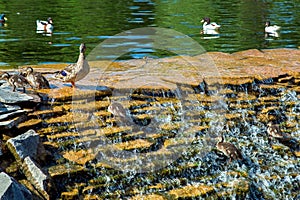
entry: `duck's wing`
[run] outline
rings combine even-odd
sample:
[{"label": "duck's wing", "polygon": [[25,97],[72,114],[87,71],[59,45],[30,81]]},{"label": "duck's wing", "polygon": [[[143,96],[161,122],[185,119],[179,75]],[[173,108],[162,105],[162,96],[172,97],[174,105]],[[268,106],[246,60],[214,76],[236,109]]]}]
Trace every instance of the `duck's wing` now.
[{"label": "duck's wing", "polygon": [[56,74],[55,75],[54,77],[58,79],[63,79],[65,80],[71,77],[76,76],[75,71],[76,63],[72,64],[71,64],[66,67],[64,67],[66,68],[60,71]]}]

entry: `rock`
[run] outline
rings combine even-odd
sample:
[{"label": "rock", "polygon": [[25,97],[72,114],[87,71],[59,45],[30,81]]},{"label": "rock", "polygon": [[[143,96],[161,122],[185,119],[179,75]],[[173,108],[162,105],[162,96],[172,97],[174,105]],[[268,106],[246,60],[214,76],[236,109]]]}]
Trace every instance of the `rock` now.
[{"label": "rock", "polygon": [[14,92],[0,88],[0,102],[10,104],[26,103],[33,100],[34,98],[24,93],[16,92]]},{"label": "rock", "polygon": [[24,186],[20,184],[14,179],[5,173],[1,171],[0,176],[0,183],[1,181],[0,188],[0,199],[5,200],[26,200],[31,199],[33,198],[31,193]]},{"label": "rock", "polygon": [[28,155],[24,160],[23,165],[22,165],[24,173],[27,178],[36,189],[43,195],[45,199],[50,199],[48,192],[50,188],[50,180],[49,178],[34,161]]},{"label": "rock", "polygon": [[25,133],[16,137],[9,139],[7,142],[8,147],[15,157],[17,161],[22,161],[28,156],[36,160],[37,158],[38,149],[40,144],[39,138],[40,139],[39,135],[33,130],[30,130]]},{"label": "rock", "polygon": [[0,140],[0,156],[4,155],[3,154],[2,150],[3,148],[3,143],[1,139]]},{"label": "rock", "polygon": [[17,111],[13,111],[8,113],[2,114],[0,114],[0,121],[7,120],[5,119],[10,119],[15,116],[19,116],[27,112],[24,110],[15,110]]},{"label": "rock", "polygon": [[21,109],[20,106],[14,105],[7,105],[0,103],[0,116],[4,115],[2,114],[13,112]]},{"label": "rock", "polygon": [[21,114],[23,115],[14,118],[10,120],[0,122],[0,130],[9,130],[16,126],[20,123],[25,121],[27,118],[28,117],[24,114]]}]

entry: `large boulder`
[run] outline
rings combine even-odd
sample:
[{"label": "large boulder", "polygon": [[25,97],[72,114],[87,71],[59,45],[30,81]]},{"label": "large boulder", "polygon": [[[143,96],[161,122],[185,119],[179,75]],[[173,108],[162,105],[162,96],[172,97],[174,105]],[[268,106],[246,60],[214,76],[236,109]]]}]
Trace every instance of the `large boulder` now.
[{"label": "large boulder", "polygon": [[0,102],[10,104],[12,104],[27,103],[33,100],[35,99],[31,96],[30,96],[25,93],[16,92],[12,92],[12,91],[0,88]]},{"label": "large boulder", "polygon": [[15,156],[16,160],[21,162],[28,156],[29,156],[34,159],[37,160],[38,151],[40,143],[40,138],[38,134],[33,130],[30,130],[25,133],[18,136],[10,139],[7,141],[7,145],[9,149],[12,153]]},{"label": "large boulder", "polygon": [[45,199],[50,199],[50,197],[48,193],[50,191],[51,187],[49,176],[44,172],[42,170],[40,166],[34,161],[30,157],[26,157],[23,162],[22,168],[26,177],[35,188],[42,194]]},{"label": "large boulder", "polygon": [[33,199],[31,192],[25,187],[17,182],[17,181],[5,173],[1,171],[0,176],[0,199],[3,200],[28,200]]}]

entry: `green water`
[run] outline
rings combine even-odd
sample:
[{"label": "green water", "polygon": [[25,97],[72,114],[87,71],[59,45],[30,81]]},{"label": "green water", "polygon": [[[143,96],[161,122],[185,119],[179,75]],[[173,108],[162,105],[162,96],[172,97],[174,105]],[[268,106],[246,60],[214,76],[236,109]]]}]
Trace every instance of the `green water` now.
[{"label": "green water", "polygon": [[[268,48],[297,48],[300,44],[300,10],[299,1],[265,1],[246,0],[242,1],[232,0],[225,1],[217,0],[210,1],[204,0],[163,0],[135,0],[127,1],[123,0],[109,1],[105,0],[97,1],[88,0],[84,1],[65,0],[57,1],[48,1],[18,0],[14,1],[0,1],[0,13],[5,13],[8,19],[5,25],[0,27],[0,65],[3,69],[6,65],[14,67],[26,64],[61,63],[75,62],[78,52],[78,47],[81,42],[85,42],[88,47],[88,52],[100,43],[114,35],[130,29],[145,27],[155,27],[170,28],[187,35],[195,40],[208,51],[233,52],[253,48],[263,49]],[[219,38],[205,39],[199,33],[202,27],[200,21],[206,15],[222,26]],[[159,57],[168,56],[167,52],[160,52],[150,46],[137,45],[125,58]],[[54,31],[51,37],[36,33],[36,19],[46,20],[50,15],[54,22]],[[264,23],[267,19],[282,27],[280,38],[264,38]]]}]

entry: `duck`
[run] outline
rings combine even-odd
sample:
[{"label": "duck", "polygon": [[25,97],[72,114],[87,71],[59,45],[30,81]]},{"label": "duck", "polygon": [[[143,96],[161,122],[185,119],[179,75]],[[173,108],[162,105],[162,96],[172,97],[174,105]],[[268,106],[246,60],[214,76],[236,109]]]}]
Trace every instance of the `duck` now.
[{"label": "duck", "polygon": [[82,43],[79,48],[79,56],[77,61],[78,62],[70,65],[69,65],[64,69],[55,74],[54,77],[55,79],[60,80],[64,82],[71,82],[73,88],[75,88],[75,82],[80,80],[87,76],[87,75],[90,71],[90,67],[86,59],[85,58],[86,45],[83,43]]},{"label": "duck", "polygon": [[270,21],[266,21],[265,26],[265,32],[266,36],[279,37],[279,33],[277,32],[282,28],[279,26],[275,25],[271,25],[271,22]]},{"label": "duck", "polygon": [[50,17],[46,20],[48,21],[36,20],[37,30],[37,31],[41,31],[49,33],[52,33],[54,28],[53,23],[53,21],[51,17]]},{"label": "duck", "polygon": [[109,112],[115,116],[113,117],[119,117],[124,119],[128,117],[128,115],[122,104],[118,102],[112,102],[108,107],[108,112]]},{"label": "duck", "polygon": [[272,138],[281,139],[289,137],[288,135],[283,133],[280,128],[278,124],[274,124],[271,120],[269,123],[268,121],[267,127],[267,131],[269,139],[269,141],[270,143]]},{"label": "duck", "polygon": [[7,19],[5,15],[6,14],[0,14],[0,23],[3,24],[7,21]]},{"label": "duck", "polygon": [[269,144],[273,143],[272,142],[272,138],[276,139],[282,144],[290,148],[290,149],[293,153],[296,151],[300,151],[300,145],[298,140],[294,138],[289,134],[287,134],[281,131],[280,127],[278,124],[274,124],[271,120],[267,125],[268,141]]},{"label": "duck", "polygon": [[218,31],[221,26],[214,22],[211,22],[209,17],[204,17],[201,21],[202,24],[203,22],[203,29],[201,33],[204,34],[218,34]]},{"label": "duck", "polygon": [[25,67],[27,68],[23,68],[20,70],[20,74],[23,75],[32,88],[37,89],[50,89],[50,85],[47,79],[39,72],[34,71],[32,67]]},{"label": "duck", "polygon": [[29,86],[29,85],[26,79],[22,75],[16,74],[10,75],[9,73],[5,72],[0,76],[0,79],[6,80],[13,88],[12,89],[13,92],[17,91],[16,90],[16,88],[23,88],[23,93],[27,92],[25,90],[26,85],[27,86]]},{"label": "duck", "polygon": [[224,137],[222,133],[221,135],[222,136],[218,137],[218,141],[219,140],[216,145],[216,148],[220,151],[230,159],[229,162],[231,162],[233,160],[242,160],[243,158],[241,151],[233,144],[228,142],[224,142]]}]

